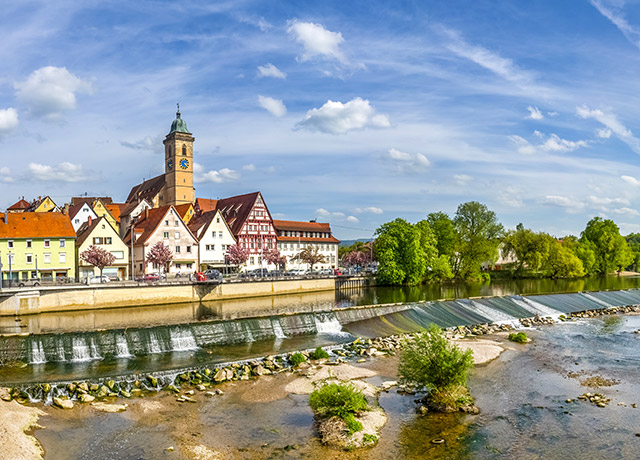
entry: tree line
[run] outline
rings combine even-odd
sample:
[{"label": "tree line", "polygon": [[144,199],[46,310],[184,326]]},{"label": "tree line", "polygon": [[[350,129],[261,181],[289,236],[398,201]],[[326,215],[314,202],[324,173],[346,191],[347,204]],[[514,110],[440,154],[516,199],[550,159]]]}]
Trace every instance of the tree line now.
[{"label": "tree line", "polygon": [[471,201],[459,205],[453,218],[443,212],[429,213],[425,219],[414,224],[399,218],[381,225],[375,232],[375,240],[371,243],[361,243],[341,249],[341,259],[345,265],[351,265],[370,262],[371,256],[379,263],[377,274],[378,282],[391,285],[416,285],[424,282],[454,279],[471,280],[486,280],[490,277],[487,268],[491,268],[500,256],[509,261],[501,266],[501,273],[514,278],[532,277],[569,278],[606,274],[627,269],[635,270],[640,262],[640,234],[633,234],[623,237],[613,220],[595,217],[588,222],[579,237],[571,235],[558,238],[543,232],[536,232],[519,223],[515,230],[506,231],[494,212],[479,202]]}]

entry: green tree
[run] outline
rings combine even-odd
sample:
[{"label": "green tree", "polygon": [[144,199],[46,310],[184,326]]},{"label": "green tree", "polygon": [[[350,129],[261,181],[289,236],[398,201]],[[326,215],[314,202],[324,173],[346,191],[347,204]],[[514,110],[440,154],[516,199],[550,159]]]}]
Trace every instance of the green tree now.
[{"label": "green tree", "polygon": [[542,233],[538,233],[526,228],[520,223],[516,228],[516,230],[508,232],[504,239],[504,244],[502,250],[503,257],[513,256],[517,259],[515,272],[520,275],[524,271],[525,267],[534,271],[538,271],[548,256],[550,245],[554,239],[549,235]]},{"label": "green tree", "polygon": [[456,249],[458,260],[454,268],[456,275],[466,279],[478,278],[481,270],[481,264],[486,261],[494,261],[497,257],[497,250],[503,231],[503,227],[498,221],[494,212],[489,210],[485,205],[477,202],[473,201],[459,205],[453,220],[457,234]]},{"label": "green tree", "polygon": [[436,248],[439,255],[444,255],[448,257],[453,257],[455,250],[456,235],[455,226],[453,222],[447,214],[443,212],[428,213],[427,220],[436,238]]},{"label": "green tree", "polygon": [[573,252],[572,253],[578,257],[582,263],[585,275],[590,275],[594,274],[596,258],[595,256],[594,245],[589,241],[582,241],[572,234],[562,239],[562,245]]},{"label": "green tree", "polygon": [[555,240],[550,243],[547,257],[543,264],[542,268],[545,275],[552,278],[572,278],[581,277],[585,275],[582,261],[566,246]]},{"label": "green tree", "polygon": [[587,242],[591,243],[595,257],[594,272],[604,276],[614,270],[620,271],[632,262],[632,258],[631,251],[627,242],[620,234],[617,226],[611,219],[603,219],[599,217],[595,217],[587,223],[585,230],[581,233],[581,242],[585,243]]}]

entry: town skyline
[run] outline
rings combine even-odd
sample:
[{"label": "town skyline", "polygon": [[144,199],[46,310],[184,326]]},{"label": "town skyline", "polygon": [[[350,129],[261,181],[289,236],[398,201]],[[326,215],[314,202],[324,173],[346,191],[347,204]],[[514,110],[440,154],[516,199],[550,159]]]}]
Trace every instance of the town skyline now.
[{"label": "town skyline", "polygon": [[174,4],[81,4],[59,2],[8,5],[0,22],[7,35],[1,57],[12,64],[0,79],[0,186],[3,210],[23,196],[28,199],[49,195],[60,206],[72,196],[109,196],[123,202],[132,185],[163,173],[163,142],[179,101],[182,115],[194,136],[194,178],[197,197],[214,199],[261,191],[276,219],[329,221],[338,239],[368,238],[379,225],[397,217],[417,222],[430,212],[444,211],[453,216],[459,204],[471,200],[485,203],[508,229],[518,224],[559,236],[579,233],[593,215],[614,219],[623,234],[640,231],[640,180],[636,67],[640,64],[640,9],[637,4],[596,0],[566,6],[547,1],[528,4],[457,1],[446,5],[376,2],[374,9],[357,2],[347,6],[337,2],[301,7],[284,3],[265,5],[253,2]]}]

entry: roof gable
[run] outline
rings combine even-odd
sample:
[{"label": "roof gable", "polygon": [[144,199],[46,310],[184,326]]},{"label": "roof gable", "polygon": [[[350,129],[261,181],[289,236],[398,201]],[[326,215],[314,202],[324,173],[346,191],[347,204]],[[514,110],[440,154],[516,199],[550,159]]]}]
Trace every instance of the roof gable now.
[{"label": "roof gable", "polygon": [[97,230],[102,230],[101,225],[106,224],[106,228],[114,234],[114,238],[121,239],[118,233],[112,226],[107,218],[103,216],[96,219],[91,219],[91,225],[89,225],[89,222],[84,222],[77,232],[76,247],[80,246]]},{"label": "roof gable", "polygon": [[127,203],[145,199],[151,201],[157,196],[165,185],[165,174],[160,175],[145,181],[133,187],[132,188],[126,200]]}]

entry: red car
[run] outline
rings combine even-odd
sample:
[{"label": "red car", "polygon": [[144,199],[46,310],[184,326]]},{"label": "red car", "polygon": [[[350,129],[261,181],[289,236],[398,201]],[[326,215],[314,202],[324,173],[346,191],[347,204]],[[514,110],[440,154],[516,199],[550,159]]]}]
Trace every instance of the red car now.
[{"label": "red car", "polygon": [[159,281],[160,278],[158,274],[147,274],[142,277],[138,277],[136,280],[136,281],[140,281],[151,282]]}]

